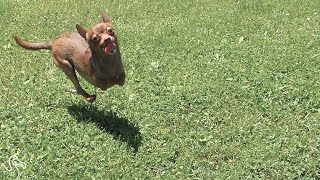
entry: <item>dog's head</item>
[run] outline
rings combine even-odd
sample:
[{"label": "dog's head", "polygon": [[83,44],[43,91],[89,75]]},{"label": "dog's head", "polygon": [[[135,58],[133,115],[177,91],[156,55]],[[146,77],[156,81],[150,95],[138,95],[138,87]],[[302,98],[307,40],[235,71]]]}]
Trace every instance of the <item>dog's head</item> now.
[{"label": "dog's head", "polygon": [[103,22],[96,25],[91,29],[89,30],[85,30],[84,28],[77,24],[76,27],[79,34],[87,41],[89,45],[95,52],[99,52],[103,53],[107,56],[112,56],[116,54],[119,47],[118,48],[117,38],[116,34],[112,25],[110,16],[106,13],[102,11],[102,16]]},{"label": "dog's head", "polygon": [[116,34],[112,25],[110,16],[106,13],[102,11],[102,16],[103,22],[96,25],[91,29],[86,30],[79,25],[76,26],[78,32],[88,43],[91,49],[94,54],[98,55],[101,60],[109,60],[105,63],[110,63],[111,61],[112,66],[106,66],[106,70],[110,73],[111,78],[114,83],[122,86],[125,81],[125,75],[118,43]]}]

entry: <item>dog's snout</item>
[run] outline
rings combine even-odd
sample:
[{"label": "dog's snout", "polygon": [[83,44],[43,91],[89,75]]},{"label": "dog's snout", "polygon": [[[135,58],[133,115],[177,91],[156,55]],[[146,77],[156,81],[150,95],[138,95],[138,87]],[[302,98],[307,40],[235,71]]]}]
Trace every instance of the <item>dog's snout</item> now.
[{"label": "dog's snout", "polygon": [[109,37],[107,38],[103,41],[107,44],[109,44],[111,42],[111,38]]}]

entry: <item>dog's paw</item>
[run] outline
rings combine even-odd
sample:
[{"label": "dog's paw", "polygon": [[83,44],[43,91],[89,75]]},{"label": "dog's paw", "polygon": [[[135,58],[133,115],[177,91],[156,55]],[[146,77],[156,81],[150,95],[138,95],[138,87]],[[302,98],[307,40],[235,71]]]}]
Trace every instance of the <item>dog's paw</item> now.
[{"label": "dog's paw", "polygon": [[96,99],[96,95],[92,95],[87,98],[86,99],[89,103],[93,103]]}]

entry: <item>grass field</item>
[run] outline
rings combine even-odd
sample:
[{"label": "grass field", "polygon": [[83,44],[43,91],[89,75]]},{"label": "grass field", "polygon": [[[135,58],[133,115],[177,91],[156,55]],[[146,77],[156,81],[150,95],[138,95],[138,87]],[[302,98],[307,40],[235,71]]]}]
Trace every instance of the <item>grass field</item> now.
[{"label": "grass field", "polygon": [[[320,0],[291,1],[278,0],[236,0],[162,1],[122,0],[96,1],[0,0],[0,99],[0,179],[15,179],[20,172],[21,179],[320,179]],[[116,87],[104,92],[81,80],[81,84],[91,93],[97,92],[97,101],[91,105],[74,93],[73,86],[60,70],[53,65],[51,54],[45,51],[27,51],[17,46],[11,35],[18,35],[31,41],[50,40],[67,31],[75,31],[75,24],[79,23],[88,28],[101,20],[99,13],[103,10],[109,11],[119,35],[127,78],[124,88]],[[14,154],[23,164],[16,159],[12,162],[16,167],[10,171],[9,160]]]}]

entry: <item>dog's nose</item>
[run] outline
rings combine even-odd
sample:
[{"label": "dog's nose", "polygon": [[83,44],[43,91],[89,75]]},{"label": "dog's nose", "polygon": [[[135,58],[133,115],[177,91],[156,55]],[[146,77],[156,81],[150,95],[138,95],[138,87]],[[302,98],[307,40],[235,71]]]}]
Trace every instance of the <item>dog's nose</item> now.
[{"label": "dog's nose", "polygon": [[109,44],[111,42],[111,38],[109,37],[110,38],[107,38],[103,41],[107,44]]}]

